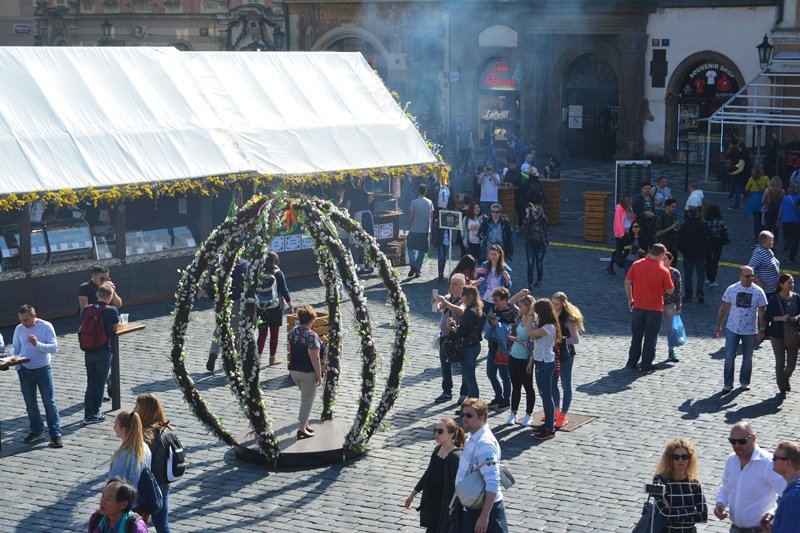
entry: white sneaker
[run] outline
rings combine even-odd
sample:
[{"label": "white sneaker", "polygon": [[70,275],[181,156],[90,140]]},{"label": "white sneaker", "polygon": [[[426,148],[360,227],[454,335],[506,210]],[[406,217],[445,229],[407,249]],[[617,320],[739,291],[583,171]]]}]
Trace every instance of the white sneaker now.
[{"label": "white sneaker", "polygon": [[526,414],[523,419],[522,421],[522,425],[526,427],[530,426],[531,424],[532,419],[530,414]]},{"label": "white sneaker", "polygon": [[516,425],[517,421],[517,417],[516,413],[512,412],[511,412],[508,417],[506,424],[510,426]]},{"label": "white sneaker", "polygon": [[713,282],[708,284],[710,285],[708,286],[713,287],[719,287],[719,283],[717,282]]}]

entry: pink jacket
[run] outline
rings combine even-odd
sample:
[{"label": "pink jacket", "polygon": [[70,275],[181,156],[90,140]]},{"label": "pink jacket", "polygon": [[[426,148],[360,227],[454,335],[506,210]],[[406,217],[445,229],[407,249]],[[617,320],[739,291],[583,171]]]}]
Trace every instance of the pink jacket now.
[{"label": "pink jacket", "polygon": [[[620,204],[616,204],[613,227],[614,235],[617,238],[622,238],[625,234],[624,219],[628,214],[624,208]],[[632,223],[635,220],[636,216],[635,214],[631,213],[630,218]]]}]

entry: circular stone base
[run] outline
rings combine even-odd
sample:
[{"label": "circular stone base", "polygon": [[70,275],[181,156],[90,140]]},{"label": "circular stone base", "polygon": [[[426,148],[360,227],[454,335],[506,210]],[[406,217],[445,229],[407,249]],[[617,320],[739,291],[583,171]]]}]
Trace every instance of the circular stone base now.
[{"label": "circular stone base", "polygon": [[351,427],[342,422],[334,420],[322,423],[310,421],[310,425],[315,429],[315,435],[310,438],[298,440],[296,436],[298,426],[297,422],[289,422],[273,421],[274,430],[282,454],[274,459],[267,459],[261,453],[251,431],[247,430],[240,432],[236,437],[239,443],[235,448],[236,456],[251,463],[266,465],[271,468],[312,468],[344,462],[361,455],[365,452],[347,453],[343,450],[344,439]]}]

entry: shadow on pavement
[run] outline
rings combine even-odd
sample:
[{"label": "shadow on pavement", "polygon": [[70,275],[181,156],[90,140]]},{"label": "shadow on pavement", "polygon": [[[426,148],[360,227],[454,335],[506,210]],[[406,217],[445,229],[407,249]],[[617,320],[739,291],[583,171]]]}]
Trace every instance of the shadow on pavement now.
[{"label": "shadow on pavement", "polygon": [[[107,473],[102,473],[72,487],[69,491],[62,493],[57,501],[50,505],[38,508],[24,520],[14,529],[14,533],[30,533],[36,525],[49,524],[52,531],[57,524],[59,531],[86,531],[90,515],[85,515],[85,522],[80,524],[78,529],[69,528],[62,520],[69,517],[74,503],[85,501],[89,494],[96,493],[96,501],[99,502],[99,497],[105,482]],[[97,509],[98,505],[92,507],[92,512]]]},{"label": "shadow on pavement", "polygon": [[607,375],[597,380],[577,386],[576,390],[593,396],[618,393],[626,390],[630,390],[630,386],[633,382],[647,374],[639,371],[626,368],[610,370]]},{"label": "shadow on pavement", "polygon": [[688,420],[697,419],[702,413],[716,413],[732,407],[736,404],[732,402],[744,391],[740,390],[735,391],[726,395],[720,391],[706,398],[695,401],[692,399],[688,399],[679,406],[678,411],[685,413],[681,418]]},{"label": "shadow on pavement", "polygon": [[741,420],[748,420],[776,413],[780,411],[780,403],[777,397],[771,397],[754,404],[745,406],[739,409],[732,411],[728,411],[725,415],[726,423],[733,424]]}]

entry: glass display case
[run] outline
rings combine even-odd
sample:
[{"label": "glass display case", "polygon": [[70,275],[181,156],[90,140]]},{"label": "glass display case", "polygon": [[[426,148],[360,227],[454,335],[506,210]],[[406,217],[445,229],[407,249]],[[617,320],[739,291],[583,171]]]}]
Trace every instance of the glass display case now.
[{"label": "glass display case", "polygon": [[197,246],[193,233],[187,226],[178,226],[176,227],[170,227],[146,230],[130,231],[126,233],[126,255],[131,256],[170,251],[187,250]]},{"label": "glass display case", "polygon": [[[20,240],[19,225],[15,225],[0,226],[0,264],[3,270],[16,269],[20,268]],[[37,265],[46,263],[49,255],[49,250],[44,228],[41,223],[33,223],[31,236],[32,256],[32,264]]]},{"label": "glass display case", "polygon": [[50,254],[50,262],[58,262],[91,259],[95,257],[94,243],[88,223],[82,220],[58,220],[44,223]]}]

